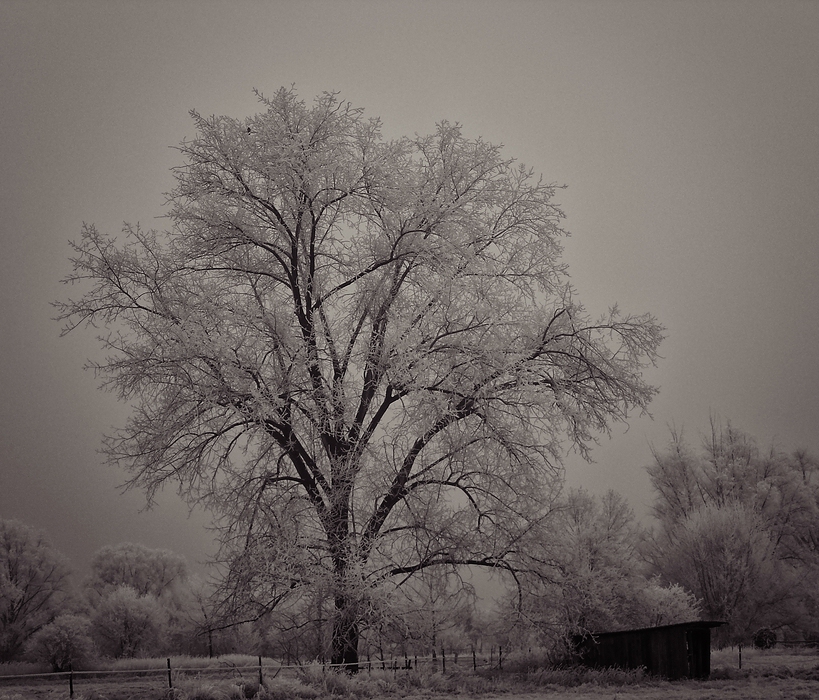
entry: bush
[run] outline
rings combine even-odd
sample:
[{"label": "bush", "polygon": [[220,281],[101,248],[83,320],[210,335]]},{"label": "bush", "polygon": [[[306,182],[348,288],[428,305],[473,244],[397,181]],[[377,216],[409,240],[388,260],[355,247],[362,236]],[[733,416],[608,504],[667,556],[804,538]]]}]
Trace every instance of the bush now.
[{"label": "bush", "polygon": [[86,618],[74,615],[62,615],[33,635],[27,646],[27,656],[34,661],[46,662],[54,671],[64,671],[70,668],[79,668],[95,657],[95,649],[90,634],[90,621]]},{"label": "bush", "polygon": [[776,646],[777,640],[776,634],[771,628],[760,628],[753,636],[753,643],[756,648],[761,649],[770,649]]}]

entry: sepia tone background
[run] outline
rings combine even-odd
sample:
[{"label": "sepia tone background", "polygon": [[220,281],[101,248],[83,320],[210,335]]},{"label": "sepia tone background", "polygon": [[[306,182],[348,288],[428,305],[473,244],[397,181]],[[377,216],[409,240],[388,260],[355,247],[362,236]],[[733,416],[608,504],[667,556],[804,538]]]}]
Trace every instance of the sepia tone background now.
[{"label": "sepia tone background", "polygon": [[188,110],[242,117],[260,109],[251,89],[269,94],[293,83],[305,101],[328,89],[383,120],[386,137],[429,132],[440,119],[463,123],[465,134],[496,142],[551,182],[569,185],[557,198],[568,215],[564,257],[580,298],[595,316],[616,302],[627,312],[652,312],[668,329],[661,363],[646,375],[661,388],[649,418],[636,416],[601,439],[592,464],[568,454],[567,481],[600,493],[612,487],[625,495],[639,516],[647,515],[652,496],[644,469],[673,424],[695,442],[714,414],[771,445],[819,450],[819,3],[787,0],[459,2],[146,2],[0,0],[0,513],[43,529],[81,571],[100,546],[128,540],[175,550],[195,565],[213,551],[205,514],[189,511],[175,493],[165,493],[149,513],[141,493],[118,494],[126,475],[104,465],[97,451],[102,434],[123,421],[128,409],[100,390],[82,363],[97,351],[92,330],[61,338],[50,302],[72,292],[58,283],[70,270],[68,239],[77,238],[84,220],[112,235],[127,221],[162,229],[163,194],[174,186],[170,168],[182,161],[173,146],[194,133]]}]

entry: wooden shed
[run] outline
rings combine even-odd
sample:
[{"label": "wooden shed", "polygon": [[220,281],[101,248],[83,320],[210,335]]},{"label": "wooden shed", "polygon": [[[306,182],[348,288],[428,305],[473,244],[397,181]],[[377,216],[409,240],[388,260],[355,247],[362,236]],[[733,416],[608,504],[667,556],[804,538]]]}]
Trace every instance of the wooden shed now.
[{"label": "wooden shed", "polygon": [[617,667],[631,669],[644,667],[649,674],[662,676],[671,680],[682,678],[708,678],[710,671],[710,630],[725,623],[716,621],[696,621],[656,627],[596,634],[575,637],[575,648],[584,664],[593,667]]}]

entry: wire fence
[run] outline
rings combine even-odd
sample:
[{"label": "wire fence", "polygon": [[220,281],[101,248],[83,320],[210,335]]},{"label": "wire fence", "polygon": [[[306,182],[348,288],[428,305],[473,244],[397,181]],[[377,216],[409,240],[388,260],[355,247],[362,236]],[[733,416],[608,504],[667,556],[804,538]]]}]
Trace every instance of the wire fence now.
[{"label": "wire fence", "polygon": [[26,684],[31,681],[46,682],[50,685],[68,684],[69,698],[74,696],[76,686],[82,685],[84,681],[106,679],[110,677],[133,678],[161,676],[168,689],[174,689],[174,683],[186,677],[219,676],[223,678],[258,681],[259,685],[264,685],[266,679],[276,678],[282,673],[296,675],[312,668],[325,673],[331,671],[356,670],[360,673],[371,673],[379,670],[397,675],[399,671],[407,671],[423,669],[433,672],[447,673],[455,668],[472,670],[494,668],[502,670],[504,657],[503,650],[500,646],[496,654],[493,648],[491,655],[478,654],[473,650],[465,655],[451,652],[448,656],[444,648],[440,653],[427,656],[407,655],[396,657],[359,660],[356,664],[307,663],[291,664],[266,664],[260,656],[257,664],[240,666],[233,664],[189,667],[183,666],[173,666],[171,658],[167,658],[165,667],[98,670],[76,670],[8,675],[0,675],[0,682],[12,684]]}]

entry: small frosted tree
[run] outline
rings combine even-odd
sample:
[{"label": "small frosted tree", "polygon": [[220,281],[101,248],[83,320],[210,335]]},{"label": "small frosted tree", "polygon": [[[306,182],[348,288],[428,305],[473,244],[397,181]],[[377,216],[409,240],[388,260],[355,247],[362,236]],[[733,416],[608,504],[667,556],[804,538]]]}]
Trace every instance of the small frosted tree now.
[{"label": "small frosted tree", "polygon": [[575,299],[560,257],[561,211],[553,200],[557,190],[483,140],[466,138],[459,127],[443,122],[432,135],[383,141],[379,122],[329,93],[308,106],[284,88],[271,99],[260,98],[265,111],[244,120],[193,115],[198,135],[179,147],[185,162],[176,170],[177,188],[169,195],[171,229],[163,234],[128,226],[126,240],[117,242],[87,225],[75,246],[73,281],[86,285],[81,297],[58,304],[67,330],[84,323],[107,328],[101,339],[109,358],[95,367],[105,384],[134,406],[126,427],[107,441],[108,456],[151,496],[168,481],[221,516],[226,598],[246,620],[319,586],[333,598],[332,661],[356,668],[360,633],[370,590],[432,567],[513,566],[521,536],[542,516],[543,502],[559,479],[563,437],[584,454],[595,433],[647,406],[655,391],[642,378],[643,367],[655,359],[662,330],[652,317],[622,315],[615,309],[600,319],[590,319]]},{"label": "small frosted tree", "polygon": [[61,615],[52,622],[39,630],[29,641],[26,648],[27,656],[33,660],[47,663],[55,672],[77,669],[95,657],[96,652],[91,635],[91,623],[86,617],[74,615]]},{"label": "small frosted tree", "polygon": [[165,617],[156,597],[149,595],[140,596],[133,588],[122,586],[104,596],[96,608],[91,619],[93,636],[100,651],[107,656],[115,658],[127,658],[150,655],[161,648]]},{"label": "small frosted tree", "polygon": [[194,594],[189,584],[186,561],[183,557],[168,550],[149,548],[138,544],[125,542],[114,546],[105,546],[95,553],[91,563],[91,573],[84,583],[85,596],[92,610],[98,609],[114,593],[125,586],[139,597],[150,601],[157,612],[157,624],[163,631],[163,636],[170,644],[187,645],[191,634],[192,620],[197,605]]},{"label": "small frosted tree", "polygon": [[635,626],[645,627],[665,625],[699,620],[702,614],[701,605],[694,594],[678,584],[663,585],[661,579],[655,576],[650,579],[645,587],[638,591],[641,608],[641,614]]},{"label": "small frosted tree", "polygon": [[556,555],[555,572],[549,579],[560,590],[554,601],[562,611],[562,626],[572,633],[584,631],[606,631],[628,625],[635,615],[637,581],[640,577],[635,549],[638,542],[638,531],[633,512],[623,497],[611,490],[599,499],[583,489],[570,490],[556,515],[552,535]]},{"label": "small frosted tree", "polygon": [[0,520],[0,662],[8,661],[21,654],[28,639],[45,625],[52,621],[69,598],[69,567],[66,559],[52,546],[43,533],[15,520]]}]

